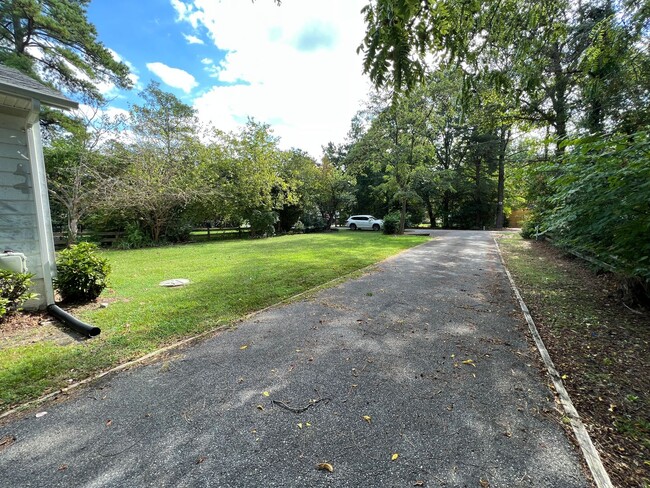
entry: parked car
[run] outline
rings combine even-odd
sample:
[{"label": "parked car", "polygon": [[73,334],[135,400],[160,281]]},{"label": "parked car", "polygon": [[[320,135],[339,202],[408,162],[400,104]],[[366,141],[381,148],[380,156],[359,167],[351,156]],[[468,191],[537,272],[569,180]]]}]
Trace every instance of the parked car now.
[{"label": "parked car", "polygon": [[371,215],[355,215],[348,218],[345,225],[351,229],[349,230],[366,229],[370,230],[379,231],[383,226],[383,219],[377,219]]}]

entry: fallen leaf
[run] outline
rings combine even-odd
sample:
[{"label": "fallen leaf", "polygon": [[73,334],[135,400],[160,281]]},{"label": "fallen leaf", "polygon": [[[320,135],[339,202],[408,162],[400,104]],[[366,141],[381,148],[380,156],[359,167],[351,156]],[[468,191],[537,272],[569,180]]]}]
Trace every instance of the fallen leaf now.
[{"label": "fallen leaf", "polygon": [[262,395],[266,397],[269,397],[270,395],[271,394],[267,391],[263,391],[265,392],[262,392]]},{"label": "fallen leaf", "polygon": [[371,419],[372,420],[370,416],[366,415],[365,414],[362,418],[369,423],[371,423]]},{"label": "fallen leaf", "polygon": [[306,423],[305,425],[308,427],[311,427],[311,423],[307,422]]},{"label": "fallen leaf", "polygon": [[45,416],[48,413],[45,411],[41,412],[39,412],[35,414],[35,417],[38,418]]},{"label": "fallen leaf", "polygon": [[61,464],[58,469],[58,471],[63,471],[67,469],[68,467],[68,465],[66,464]]},{"label": "fallen leaf", "polygon": [[568,377],[569,376],[565,374],[564,373],[561,377],[562,380],[566,380]]},{"label": "fallen leaf", "polygon": [[466,365],[472,365],[473,367],[477,367],[472,359],[468,359],[461,362]]},{"label": "fallen leaf", "polygon": [[391,457],[391,461],[394,461],[398,459],[399,455],[398,453],[394,453]]},{"label": "fallen leaf", "polygon": [[455,359],[455,354],[452,354],[450,357],[453,359],[454,357]]},{"label": "fallen leaf", "polygon": [[333,472],[334,470],[333,466],[329,463],[320,463],[315,467],[319,470],[322,470],[330,472]]},{"label": "fallen leaf", "polygon": [[108,419],[105,424],[108,428],[109,427],[112,425],[112,420],[110,419]]},{"label": "fallen leaf", "polygon": [[354,388],[355,388],[359,385],[355,384],[350,385]]},{"label": "fallen leaf", "polygon": [[299,429],[302,429],[303,428],[303,424],[302,423],[298,423],[297,425]]},{"label": "fallen leaf", "polygon": [[256,407],[258,410],[263,411],[264,411],[264,407],[262,405],[258,404]]},{"label": "fallen leaf", "polygon": [[243,345],[238,349],[243,350],[244,350],[248,348],[248,345]]},{"label": "fallen leaf", "polygon": [[413,486],[424,486],[425,484],[425,482],[421,480],[417,480],[415,481]]},{"label": "fallen leaf", "polygon": [[202,463],[208,458],[204,456],[200,456],[200,458],[199,456],[195,462],[197,465]]},{"label": "fallen leaf", "polygon": [[2,450],[8,447],[16,441],[16,437],[12,435],[8,435],[0,439],[0,450]]},{"label": "fallen leaf", "polygon": [[479,484],[480,484],[482,488],[489,488],[490,485],[488,480],[482,478],[479,480]]}]

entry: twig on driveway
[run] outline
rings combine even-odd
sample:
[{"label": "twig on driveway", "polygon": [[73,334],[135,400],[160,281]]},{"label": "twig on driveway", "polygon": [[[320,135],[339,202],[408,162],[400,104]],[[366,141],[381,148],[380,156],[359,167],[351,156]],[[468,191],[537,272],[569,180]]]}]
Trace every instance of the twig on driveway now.
[{"label": "twig on driveway", "polygon": [[328,398],[322,398],[318,390],[314,389],[318,395],[318,399],[310,399],[309,404],[303,407],[293,407],[284,402],[277,400],[272,400],[272,403],[281,407],[293,413],[299,414],[304,412],[311,407],[321,402],[329,403],[330,399]]}]

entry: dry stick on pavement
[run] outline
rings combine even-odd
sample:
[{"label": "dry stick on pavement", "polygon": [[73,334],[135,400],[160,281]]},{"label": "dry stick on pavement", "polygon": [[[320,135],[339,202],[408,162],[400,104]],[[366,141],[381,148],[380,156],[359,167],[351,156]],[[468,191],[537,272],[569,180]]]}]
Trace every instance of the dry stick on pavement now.
[{"label": "dry stick on pavement", "polygon": [[331,400],[328,398],[322,398],[319,392],[315,388],[315,390],[319,397],[316,399],[311,399],[309,404],[303,407],[292,407],[286,403],[278,400],[272,400],[272,403],[281,407],[293,413],[302,413],[311,407],[323,401],[327,403]]}]

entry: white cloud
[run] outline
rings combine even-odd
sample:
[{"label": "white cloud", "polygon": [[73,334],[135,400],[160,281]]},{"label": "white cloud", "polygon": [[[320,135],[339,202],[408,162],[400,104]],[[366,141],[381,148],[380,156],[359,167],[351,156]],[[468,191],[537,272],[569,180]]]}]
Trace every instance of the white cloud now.
[{"label": "white cloud", "polygon": [[203,120],[212,120],[220,129],[233,130],[239,122],[249,116],[272,124],[284,147],[294,146],[307,150],[314,156],[320,156],[320,147],[329,141],[342,142],[348,129],[350,121],[370,88],[362,74],[362,58],[355,52],[364,35],[364,24],[360,11],[367,0],[284,0],[279,7],[270,0],[252,2],[237,0],[194,0],[184,3],[179,0],[171,0],[179,19],[193,26],[205,28],[216,47],[229,53],[218,65],[202,59],[208,73],[222,82],[236,84],[232,86],[212,86],[194,101]]},{"label": "white cloud", "polygon": [[183,34],[183,35],[190,45],[191,44],[196,44],[203,45],[204,43],[205,42],[201,39],[193,35],[191,35]]},{"label": "white cloud", "polygon": [[189,73],[181,69],[170,67],[161,62],[146,63],[147,68],[161,79],[166,84],[172,87],[180,89],[189,94],[198,84],[193,76]]},{"label": "white cloud", "polygon": [[190,23],[194,29],[196,29],[200,20],[200,13],[196,11],[193,7],[191,3],[187,4],[180,0],[171,0],[172,7],[176,10],[177,14],[177,20],[182,21],[186,21]]}]

